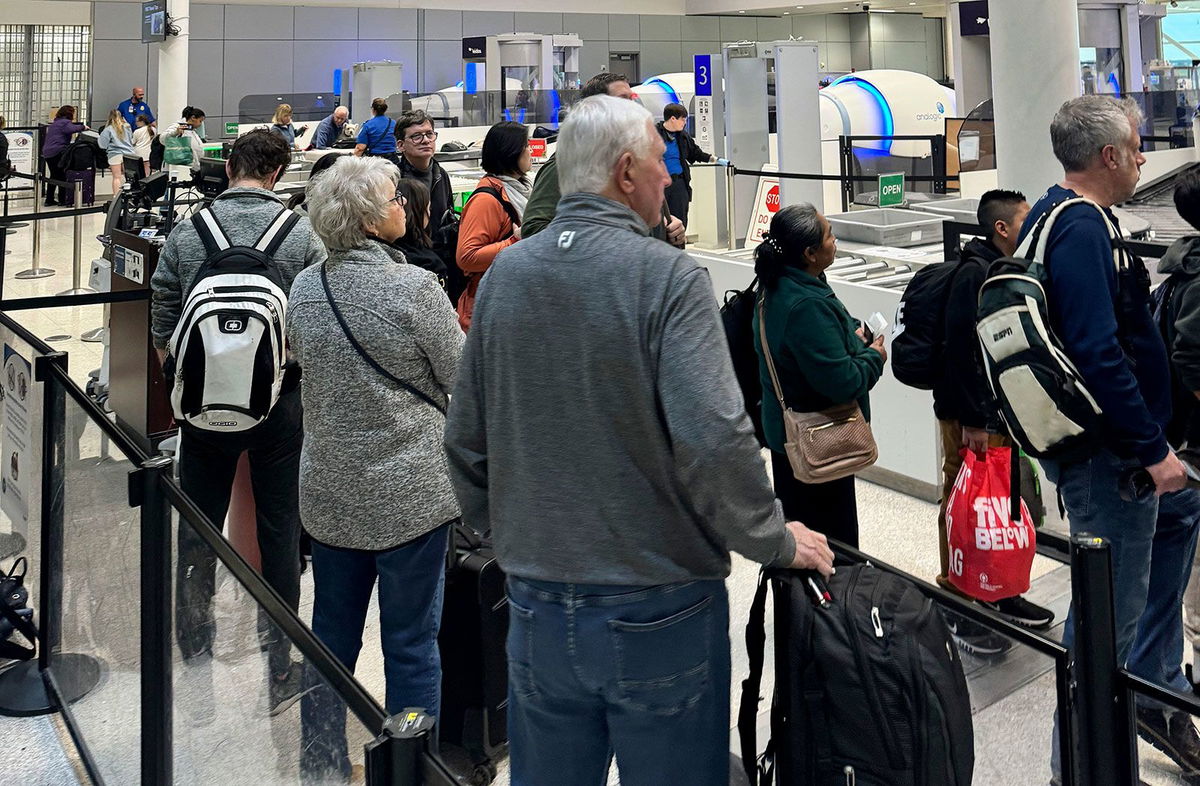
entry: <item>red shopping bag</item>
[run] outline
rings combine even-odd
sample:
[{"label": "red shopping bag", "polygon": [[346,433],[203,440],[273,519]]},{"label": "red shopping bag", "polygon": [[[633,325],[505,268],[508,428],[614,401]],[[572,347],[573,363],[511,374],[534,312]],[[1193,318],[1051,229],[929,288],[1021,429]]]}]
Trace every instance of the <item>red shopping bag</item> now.
[{"label": "red shopping bag", "polygon": [[994,601],[1021,594],[1029,589],[1031,566],[1036,546],[1033,520],[1024,501],[1020,502],[1019,521],[1012,521],[1011,504],[1012,449],[1005,447],[989,447],[983,459],[968,449],[961,450],[964,461],[947,505],[946,528],[950,559],[949,580],[954,587],[978,600]]}]

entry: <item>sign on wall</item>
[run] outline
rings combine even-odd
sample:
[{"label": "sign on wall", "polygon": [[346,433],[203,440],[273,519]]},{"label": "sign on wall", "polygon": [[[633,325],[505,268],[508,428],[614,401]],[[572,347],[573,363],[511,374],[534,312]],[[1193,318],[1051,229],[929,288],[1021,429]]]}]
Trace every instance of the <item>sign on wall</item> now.
[{"label": "sign on wall", "polygon": [[545,139],[529,139],[529,146],[531,158],[536,159],[541,159],[545,157],[547,152],[547,143]]}]

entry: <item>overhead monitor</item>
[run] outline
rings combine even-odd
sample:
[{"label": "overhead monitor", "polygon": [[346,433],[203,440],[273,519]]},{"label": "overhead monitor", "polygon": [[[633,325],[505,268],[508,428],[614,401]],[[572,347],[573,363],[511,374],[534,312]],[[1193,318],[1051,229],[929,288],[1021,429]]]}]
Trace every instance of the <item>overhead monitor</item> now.
[{"label": "overhead monitor", "polygon": [[143,161],[140,156],[127,155],[123,155],[122,160],[122,166],[123,172],[126,182],[132,184],[139,183],[143,178],[144,174]]},{"label": "overhead monitor", "polygon": [[142,3],[142,34],[141,39],[143,43],[164,42],[167,36],[166,0],[149,0]]},{"label": "overhead monitor", "polygon": [[201,158],[199,174],[197,180],[197,188],[205,198],[211,200],[228,188],[228,177],[226,171],[225,160],[213,158]]}]

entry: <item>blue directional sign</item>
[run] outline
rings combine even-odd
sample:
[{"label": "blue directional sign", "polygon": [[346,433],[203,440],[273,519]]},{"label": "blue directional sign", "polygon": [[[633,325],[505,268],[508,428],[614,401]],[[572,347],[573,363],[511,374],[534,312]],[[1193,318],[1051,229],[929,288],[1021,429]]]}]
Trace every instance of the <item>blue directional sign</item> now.
[{"label": "blue directional sign", "polygon": [[695,96],[712,96],[711,55],[694,55],[694,66]]}]

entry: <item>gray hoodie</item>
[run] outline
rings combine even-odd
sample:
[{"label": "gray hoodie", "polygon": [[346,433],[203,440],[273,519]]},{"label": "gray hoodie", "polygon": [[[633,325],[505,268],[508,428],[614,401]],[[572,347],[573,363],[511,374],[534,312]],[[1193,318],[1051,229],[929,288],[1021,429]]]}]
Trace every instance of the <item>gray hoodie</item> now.
[{"label": "gray hoodie", "polygon": [[655,585],[728,576],[731,548],[761,563],[790,564],[796,547],[773,494],[732,367],[709,276],[687,253],[648,237],[648,226],[626,206],[593,194],[571,194],[560,200],[554,220],[540,233],[501,252],[482,281],[447,421],[446,442],[452,477],[465,521],[479,530],[492,528],[499,562],[509,574],[537,580],[609,585]]},{"label": "gray hoodie", "polygon": [[1168,350],[1174,371],[1188,391],[1200,391],[1200,287],[1196,286],[1196,280],[1200,273],[1200,236],[1188,236],[1175,241],[1159,261],[1158,270],[1160,274],[1177,276],[1177,282],[1173,296],[1173,311],[1176,316],[1173,330],[1174,340]]}]

